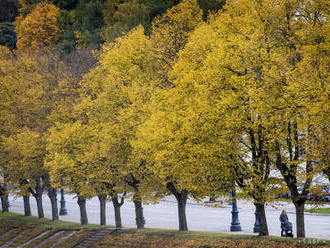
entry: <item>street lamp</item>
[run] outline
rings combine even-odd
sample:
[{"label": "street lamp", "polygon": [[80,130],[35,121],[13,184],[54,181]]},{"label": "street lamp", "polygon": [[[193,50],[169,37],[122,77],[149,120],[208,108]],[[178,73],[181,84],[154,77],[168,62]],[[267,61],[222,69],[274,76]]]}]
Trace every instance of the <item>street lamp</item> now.
[{"label": "street lamp", "polygon": [[65,204],[64,194],[64,190],[62,189],[60,190],[61,194],[60,206],[60,210],[59,215],[63,216],[66,215],[67,215],[67,210]]},{"label": "street lamp", "polygon": [[259,233],[259,226],[258,213],[256,208],[254,215],[255,213],[255,222],[253,230],[254,233]]},{"label": "street lamp", "polygon": [[241,227],[238,216],[237,204],[236,197],[236,193],[235,186],[233,186],[232,195],[232,209],[231,214],[232,212],[232,220],[231,224],[230,231],[241,231]]}]

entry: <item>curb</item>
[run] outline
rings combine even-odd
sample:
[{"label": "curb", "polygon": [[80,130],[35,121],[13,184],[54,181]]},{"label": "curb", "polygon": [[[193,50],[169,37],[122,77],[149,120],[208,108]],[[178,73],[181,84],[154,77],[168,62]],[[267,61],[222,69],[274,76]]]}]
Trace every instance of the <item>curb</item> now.
[{"label": "curb", "polygon": [[[319,216],[325,216],[330,217],[330,214],[317,213],[313,213],[307,212],[305,210],[304,215]],[[297,213],[290,211],[289,211],[286,213],[295,214]]]},{"label": "curb", "polygon": [[[213,208],[226,208],[230,209],[233,207],[229,206],[226,206],[212,205],[212,203],[195,203],[187,202],[186,205],[201,206]],[[160,200],[160,202],[168,202],[177,204],[177,201],[165,200]],[[242,208],[237,208],[240,209]]]}]

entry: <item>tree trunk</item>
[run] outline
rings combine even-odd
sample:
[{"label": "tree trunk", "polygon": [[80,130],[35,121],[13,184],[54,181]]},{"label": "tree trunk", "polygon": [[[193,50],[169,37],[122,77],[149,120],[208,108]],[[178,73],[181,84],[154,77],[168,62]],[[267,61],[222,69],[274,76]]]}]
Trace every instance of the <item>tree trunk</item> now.
[{"label": "tree trunk", "polygon": [[78,196],[78,200],[77,202],[79,206],[80,210],[80,217],[81,225],[85,225],[88,224],[87,212],[86,207],[86,199],[79,197]]},{"label": "tree trunk", "polygon": [[38,193],[33,197],[35,197],[37,205],[38,213],[38,218],[44,218],[43,204],[42,201],[42,193]]},{"label": "tree trunk", "polygon": [[143,209],[141,201],[137,199],[136,199],[134,200],[133,200],[135,208],[136,220],[137,229],[138,228],[144,228],[145,221],[144,218],[143,213]]},{"label": "tree trunk", "polygon": [[257,212],[259,224],[259,236],[267,236],[269,235],[267,221],[266,219],[265,208],[264,204],[255,204],[255,205]]},{"label": "tree trunk", "polygon": [[177,200],[178,204],[178,210],[179,226],[179,230],[182,231],[188,230],[186,215],[186,204],[188,196],[188,192],[187,190],[183,190],[179,193],[176,188],[174,184],[175,183],[169,182],[166,186],[169,191],[174,195]]},{"label": "tree trunk", "polygon": [[106,195],[103,194],[98,196],[100,204],[100,225],[106,225]]},{"label": "tree trunk", "polygon": [[55,221],[59,220],[58,210],[57,201],[57,190],[53,188],[49,188],[48,191],[48,196],[51,202],[52,214],[52,220]]},{"label": "tree trunk", "polygon": [[134,202],[136,218],[136,224],[138,229],[140,228],[144,228],[145,220],[143,214],[143,209],[141,200],[139,196],[138,195],[140,182],[139,180],[135,178],[133,174],[129,174],[126,179],[127,183],[134,189],[133,203]]},{"label": "tree trunk", "polygon": [[116,228],[118,229],[122,228],[121,214],[120,210],[121,206],[114,206],[115,220]]},{"label": "tree trunk", "polygon": [[115,220],[116,228],[118,229],[122,228],[121,214],[120,209],[122,205],[118,201],[118,197],[112,197],[112,200],[114,208]]},{"label": "tree trunk", "polygon": [[29,192],[35,197],[37,205],[38,213],[38,218],[44,218],[44,214],[42,200],[43,191],[43,187],[41,187],[41,178],[39,177],[35,179],[36,185],[34,189],[36,190],[34,190],[31,188],[29,188]]},{"label": "tree trunk", "polygon": [[297,234],[297,238],[303,238],[305,237],[305,233],[304,216],[304,206],[305,202],[294,202],[295,207],[296,211],[296,216]]},{"label": "tree trunk", "polygon": [[[6,184],[2,184],[2,186],[0,183],[0,195],[2,210],[2,212],[8,212],[9,210],[9,206],[8,195],[7,186]],[[5,175],[4,178],[6,177]]]},{"label": "tree trunk", "polygon": [[1,198],[2,212],[7,212],[9,211],[8,200],[8,195],[2,195]]},{"label": "tree trunk", "polygon": [[24,208],[24,212],[25,216],[31,216],[31,212],[30,201],[30,196],[28,195],[24,196],[23,195]]},{"label": "tree trunk", "polygon": [[179,230],[182,231],[188,230],[186,215],[186,203],[188,195],[187,191],[184,190],[181,194],[180,193],[178,199],[177,197],[178,207],[179,225]]}]

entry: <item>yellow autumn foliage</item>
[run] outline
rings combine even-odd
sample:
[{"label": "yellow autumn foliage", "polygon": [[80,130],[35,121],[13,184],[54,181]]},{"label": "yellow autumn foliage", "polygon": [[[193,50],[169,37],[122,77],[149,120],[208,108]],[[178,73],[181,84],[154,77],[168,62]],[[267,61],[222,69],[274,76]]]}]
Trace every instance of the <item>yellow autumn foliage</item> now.
[{"label": "yellow autumn foliage", "polygon": [[59,13],[60,9],[54,5],[49,3],[41,3],[35,6],[33,11],[24,18],[17,18],[15,25],[15,30],[17,34],[17,48],[22,51],[27,50],[34,50],[48,46],[54,46],[56,42],[57,37],[61,32],[58,26],[57,20]]}]

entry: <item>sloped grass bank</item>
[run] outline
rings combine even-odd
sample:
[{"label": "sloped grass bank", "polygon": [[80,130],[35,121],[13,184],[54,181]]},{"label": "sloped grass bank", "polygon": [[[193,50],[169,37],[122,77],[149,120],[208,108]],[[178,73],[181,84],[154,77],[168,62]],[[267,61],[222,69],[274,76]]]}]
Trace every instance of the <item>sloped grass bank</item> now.
[{"label": "sloped grass bank", "polygon": [[9,212],[5,212],[0,214],[0,223],[5,222],[9,224],[17,227],[19,226],[38,227],[42,227],[50,229],[91,229],[100,228],[100,225],[95,224],[81,225],[78,223],[64,221],[58,220],[60,221],[53,221],[49,219],[45,218],[40,219],[34,216],[29,216],[27,217],[23,215],[15,213]]},{"label": "sloped grass bank", "polygon": [[[98,225],[93,224],[87,225],[81,225],[77,223],[62,221],[54,221],[44,218],[42,219],[32,216],[27,217],[20,214],[7,212],[3,213],[0,213],[0,246],[5,244],[17,236],[24,231],[27,230],[25,233],[12,243],[9,247],[19,247],[23,245],[26,248],[33,248],[44,241],[44,245],[39,247],[44,248],[49,247],[57,242],[61,237],[60,235],[56,240],[46,240],[48,239],[60,231],[65,231],[69,232],[71,229],[74,233],[74,235],[69,236],[57,245],[58,248],[68,248],[72,247],[87,237],[92,230],[98,229],[102,228]],[[29,240],[34,240],[28,244],[25,245]],[[46,235],[41,235],[44,231]],[[5,235],[6,233],[10,234]]]}]

